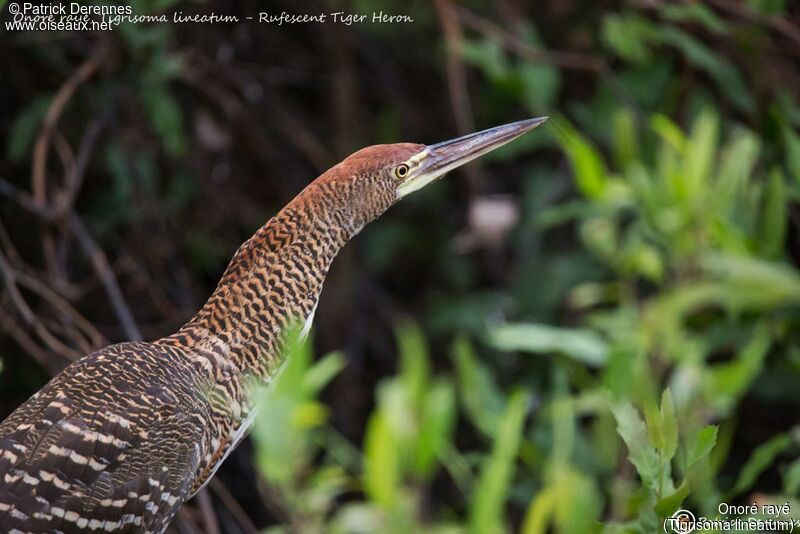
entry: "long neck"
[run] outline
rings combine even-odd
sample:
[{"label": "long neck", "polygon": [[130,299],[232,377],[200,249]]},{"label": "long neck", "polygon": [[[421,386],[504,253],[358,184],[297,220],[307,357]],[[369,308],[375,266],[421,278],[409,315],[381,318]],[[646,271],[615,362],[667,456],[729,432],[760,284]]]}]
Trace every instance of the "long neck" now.
[{"label": "long neck", "polygon": [[242,373],[254,374],[263,378],[270,377],[280,362],[283,337],[287,329],[311,319],[330,265],[338,251],[363,226],[364,221],[354,220],[340,194],[332,194],[331,184],[314,182],[239,247],[213,294],[193,319],[167,340],[194,350],[210,351],[230,362]]}]

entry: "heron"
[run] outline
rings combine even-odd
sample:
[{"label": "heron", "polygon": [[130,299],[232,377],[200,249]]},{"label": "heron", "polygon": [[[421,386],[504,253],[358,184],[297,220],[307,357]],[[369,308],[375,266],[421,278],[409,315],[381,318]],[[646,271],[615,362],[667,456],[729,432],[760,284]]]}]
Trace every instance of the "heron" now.
[{"label": "heron", "polygon": [[268,384],[279,370],[286,352],[285,334],[298,323],[307,334],[329,267],[340,249],[363,228],[404,197],[427,186],[454,169],[517,138],[546,121],[544,116],[499,126],[432,145],[405,143],[376,145],[359,150],[319,176],[238,248],[209,299],[179,331],[152,342],[126,342],[107,346],[72,363],[0,423],[0,531],[15,533],[40,532],[163,532],[182,504],[200,490],[247,433],[256,413],[250,392],[255,384]]}]

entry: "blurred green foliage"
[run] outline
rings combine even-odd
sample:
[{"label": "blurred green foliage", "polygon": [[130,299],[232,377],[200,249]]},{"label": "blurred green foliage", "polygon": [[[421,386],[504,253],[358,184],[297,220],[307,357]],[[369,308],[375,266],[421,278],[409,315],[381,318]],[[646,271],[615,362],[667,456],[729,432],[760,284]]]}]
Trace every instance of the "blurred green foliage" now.
[{"label": "blurred green foliage", "polygon": [[[461,399],[467,414],[485,427],[489,450],[470,452],[459,450],[454,442],[454,429],[458,412],[455,384],[449,379],[432,376],[428,351],[421,329],[407,321],[398,328],[399,375],[381,383],[376,393],[376,406],[369,418],[362,451],[348,444],[326,424],[326,409],[316,399],[321,388],[341,370],[344,359],[335,352],[312,364],[308,344],[295,344],[282,371],[260,399],[260,412],[253,433],[258,464],[267,480],[280,492],[288,527],[317,532],[405,532],[425,529],[437,532],[495,532],[504,520],[505,503],[516,473],[516,460],[522,443],[524,426],[531,399],[528,392],[520,390],[503,399],[463,338],[454,348],[454,358],[460,359],[469,394],[480,398]],[[420,515],[424,492],[440,469],[448,471],[469,499],[468,512],[461,521],[457,515],[426,521]],[[351,502],[331,514],[335,498],[348,491],[363,492],[364,500]],[[473,409],[486,411],[483,396],[494,396],[496,413],[476,413]],[[325,456],[319,464],[313,461],[321,453]],[[282,526],[270,530],[285,531]],[[474,384],[475,376],[483,378]]]}]

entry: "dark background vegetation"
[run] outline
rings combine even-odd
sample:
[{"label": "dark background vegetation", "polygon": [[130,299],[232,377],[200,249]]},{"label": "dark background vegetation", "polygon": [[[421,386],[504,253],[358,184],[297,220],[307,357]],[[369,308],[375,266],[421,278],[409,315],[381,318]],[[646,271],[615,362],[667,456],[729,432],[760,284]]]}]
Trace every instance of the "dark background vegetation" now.
[{"label": "dark background vegetation", "polygon": [[[516,143],[399,204],[347,246],[333,265],[315,318],[314,353],[343,351],[314,376],[326,378],[308,390],[295,375],[272,402],[307,416],[299,426],[268,410],[255,435],[229,458],[210,487],[181,512],[175,527],[184,532],[247,532],[268,527],[294,531],[471,530],[651,532],[681,504],[712,517],[719,502],[795,502],[799,483],[797,415],[800,402],[798,195],[800,191],[800,8],[789,0],[458,2],[347,1],[311,2],[162,2],[133,2],[135,14],[175,12],[228,14],[350,12],[408,14],[415,22],[402,24],[126,24],[104,34],[0,33],[0,149],[0,302],[0,415],[6,415],[73,359],[108,343],[173,333],[205,301],[236,247],[319,173],[363,145],[403,141],[430,143],[521,118],[549,114],[552,120]],[[268,436],[294,424],[287,446]],[[300,372],[312,364],[298,356]]]}]

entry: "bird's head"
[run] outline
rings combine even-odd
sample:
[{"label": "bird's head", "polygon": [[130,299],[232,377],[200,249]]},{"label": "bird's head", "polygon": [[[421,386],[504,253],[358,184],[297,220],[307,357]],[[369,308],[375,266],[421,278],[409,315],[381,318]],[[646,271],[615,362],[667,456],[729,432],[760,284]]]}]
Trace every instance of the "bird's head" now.
[{"label": "bird's head", "polygon": [[323,176],[322,182],[335,183],[349,192],[346,203],[364,218],[358,221],[360,227],[377,217],[398,200],[430,184],[450,171],[499,147],[519,137],[544,122],[548,117],[540,117],[507,124],[432,145],[402,143],[371,146],[358,151],[348,157]]}]

